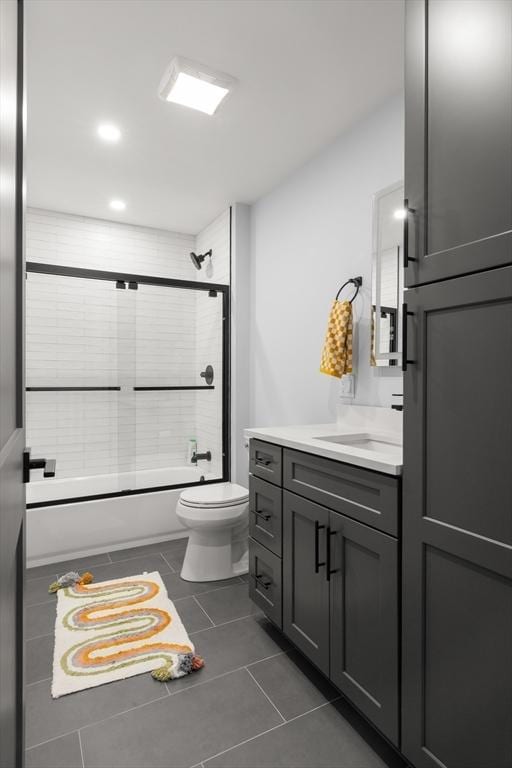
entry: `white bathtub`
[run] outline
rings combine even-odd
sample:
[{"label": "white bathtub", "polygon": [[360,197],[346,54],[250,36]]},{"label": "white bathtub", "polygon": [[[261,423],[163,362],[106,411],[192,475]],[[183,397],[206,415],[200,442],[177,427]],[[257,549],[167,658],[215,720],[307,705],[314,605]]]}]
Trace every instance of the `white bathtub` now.
[{"label": "white bathtub", "polygon": [[[176,517],[175,511],[181,488],[99,499],[84,500],[27,508],[27,566],[32,567],[56,561],[161,541],[186,535],[186,531]],[[27,486],[27,504],[47,504],[51,501],[119,492],[128,489],[135,490],[151,487],[180,486],[198,482],[202,474],[209,481],[215,478],[199,468],[181,467],[87,477],[39,480],[35,479]]]}]

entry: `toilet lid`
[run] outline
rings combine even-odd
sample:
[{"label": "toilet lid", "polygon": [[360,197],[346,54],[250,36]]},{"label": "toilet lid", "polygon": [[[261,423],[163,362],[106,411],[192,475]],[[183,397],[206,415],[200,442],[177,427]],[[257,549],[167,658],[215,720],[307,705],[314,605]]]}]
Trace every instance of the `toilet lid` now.
[{"label": "toilet lid", "polygon": [[185,505],[192,506],[210,508],[231,506],[242,503],[248,500],[248,490],[240,485],[229,483],[217,483],[213,484],[196,486],[185,490],[181,493],[180,499]]}]

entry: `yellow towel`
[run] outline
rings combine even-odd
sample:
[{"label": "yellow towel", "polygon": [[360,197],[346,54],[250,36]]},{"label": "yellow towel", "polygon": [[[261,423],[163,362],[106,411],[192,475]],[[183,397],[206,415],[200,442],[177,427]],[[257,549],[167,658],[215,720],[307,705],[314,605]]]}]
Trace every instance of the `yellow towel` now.
[{"label": "yellow towel", "polygon": [[376,358],[375,353],[375,344],[376,340],[375,336],[376,318],[376,308],[373,304],[371,312],[371,338],[370,361],[370,366],[375,367],[377,366]]},{"label": "yellow towel", "polygon": [[321,359],[320,372],[339,378],[344,375],[352,372],[352,306],[350,301],[342,301],[334,300],[329,317],[328,326]]}]

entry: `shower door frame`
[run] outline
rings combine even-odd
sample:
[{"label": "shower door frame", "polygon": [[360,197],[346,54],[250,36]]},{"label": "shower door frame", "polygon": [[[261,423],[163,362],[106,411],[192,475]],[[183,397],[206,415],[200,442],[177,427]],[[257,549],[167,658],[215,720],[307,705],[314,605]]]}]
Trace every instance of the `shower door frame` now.
[{"label": "shower door frame", "polygon": [[[136,495],[188,487],[225,482],[230,481],[230,324],[230,286],[225,284],[184,280],[128,273],[114,272],[56,265],[36,262],[26,262],[26,272],[77,278],[92,279],[116,283],[118,281],[209,292],[213,291],[222,295],[222,477],[201,482],[185,483],[119,491],[108,493],[79,496],[27,504],[28,509],[119,497]],[[88,390],[117,390],[121,387],[27,387],[27,391],[50,390],[60,391],[73,389]],[[180,386],[165,388],[178,390],[209,389],[210,387],[202,385]]]}]

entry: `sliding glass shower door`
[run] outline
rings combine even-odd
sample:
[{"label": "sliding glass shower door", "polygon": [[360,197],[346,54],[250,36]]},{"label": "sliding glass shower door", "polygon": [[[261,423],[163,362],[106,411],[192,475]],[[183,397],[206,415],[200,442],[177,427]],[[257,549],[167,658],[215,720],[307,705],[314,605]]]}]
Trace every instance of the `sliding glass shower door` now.
[{"label": "sliding glass shower door", "polygon": [[229,321],[228,288],[183,281],[121,275],[29,263],[27,278],[27,354],[26,367],[28,443],[34,454],[57,458],[56,479],[31,483],[29,502],[34,504],[149,490],[228,479],[227,438],[228,434],[227,359]]},{"label": "sliding glass shower door", "polygon": [[[119,412],[120,376],[118,302],[118,293],[106,282],[86,278],[28,272],[26,284],[26,404],[27,442],[34,457],[42,456],[55,458],[57,463],[56,480],[37,483],[37,471],[32,474],[33,483],[28,486],[28,500],[33,496],[39,501],[80,496],[117,491],[119,467]],[[86,480],[95,477],[94,485]]]},{"label": "sliding glass shower door", "polygon": [[149,483],[169,485],[198,482],[202,476],[207,480],[221,479],[223,475],[223,298],[221,293],[170,286],[139,284],[135,296],[134,412],[135,424],[135,444],[134,457],[137,488],[149,487]]}]

